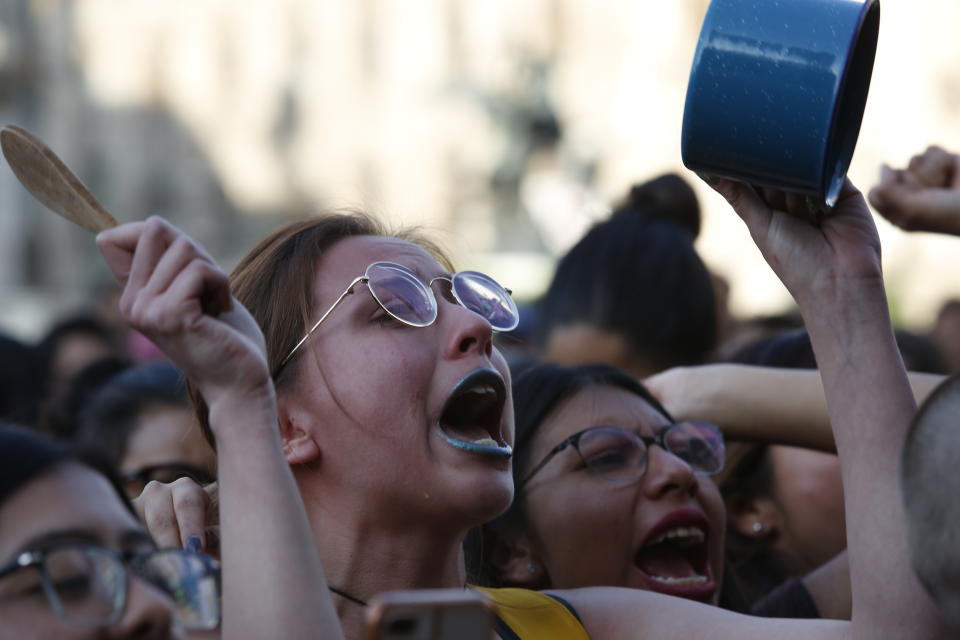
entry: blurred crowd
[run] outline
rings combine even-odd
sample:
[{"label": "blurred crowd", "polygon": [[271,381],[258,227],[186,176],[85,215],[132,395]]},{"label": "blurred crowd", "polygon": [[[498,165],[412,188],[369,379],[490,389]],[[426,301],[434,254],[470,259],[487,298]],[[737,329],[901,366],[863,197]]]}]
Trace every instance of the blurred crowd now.
[{"label": "blurred crowd", "polygon": [[[0,338],[2,357],[0,414],[5,422],[30,426],[54,440],[94,449],[120,470],[131,497],[136,497],[150,479],[169,482],[185,475],[207,484],[215,477],[214,453],[195,426],[186,391],[186,383],[180,371],[142,335],[117,322],[117,313],[105,314],[93,306],[57,320],[36,344],[24,344],[7,335]],[[115,307],[118,297],[111,291],[108,298]]]},{"label": "blurred crowd", "polygon": [[[845,477],[830,423],[847,419],[816,371],[821,359],[835,360],[823,322],[807,298],[794,311],[767,317],[737,318],[727,306],[728,281],[705,266],[695,247],[701,224],[698,199],[686,178],[670,173],[637,184],[560,259],[544,296],[516,310],[516,327],[491,337],[510,369],[499,373],[491,345],[479,347],[486,364],[477,378],[464,377],[441,407],[438,427],[457,450],[494,460],[512,445],[512,502],[487,487],[466,511],[465,579],[503,606],[498,588],[550,591],[608,586],[651,591],[767,618],[850,618],[858,600],[852,563],[865,561],[847,554],[851,508],[845,504]],[[176,491],[204,491],[204,511],[235,498],[216,494],[224,432],[212,393],[256,386],[236,374],[237,347],[205,337],[234,371],[211,373],[213,356],[169,335],[201,330],[192,325],[161,330],[122,293],[137,277],[136,261],[118,288],[92,294],[90,307],[57,319],[34,345],[0,336],[0,444],[0,481],[0,612],[19,594],[2,585],[18,567],[44,566],[36,590],[66,625],[109,625],[136,613],[155,629],[171,623],[148,606],[75,613],[62,584],[52,580],[54,550],[27,557],[5,537],[4,521],[32,517],[14,509],[21,493],[70,455],[109,477],[123,493],[44,504],[68,516],[84,500],[121,501],[154,538],[137,574],[174,597],[176,615],[202,617],[201,589],[185,605],[176,594],[193,556],[163,559],[152,545],[218,555],[219,537],[240,524],[215,518],[188,531],[183,524],[190,509]],[[465,357],[489,330],[469,322],[501,326],[483,304],[503,305],[512,320],[498,284],[458,274],[433,277],[427,286],[439,300],[423,323],[410,307],[397,285],[370,270],[415,254],[387,244],[382,257],[360,240],[380,234],[340,220],[330,242],[316,234],[316,263],[335,271],[343,259],[372,263],[361,278],[344,266],[333,283],[315,289],[327,308],[274,309],[277,292],[295,286],[284,268],[312,274],[309,260],[282,244],[297,233],[316,233],[308,222],[265,241],[233,276],[234,291],[264,332],[268,369],[281,397],[308,397],[306,378],[319,398],[280,410],[282,450],[315,528],[333,518],[338,502],[319,499],[339,491],[360,515],[339,519],[366,533],[371,513],[405,531],[402,515],[382,506],[404,494],[411,477],[424,500],[444,507],[445,491],[498,484],[434,479],[411,452],[409,474],[385,475],[383,497],[374,498],[368,473],[378,459],[314,452],[340,439],[307,418],[330,406],[357,428],[348,445],[358,452],[380,437],[402,457],[409,449],[385,431],[401,407],[371,410],[393,398],[420,398],[417,388],[379,386],[350,371],[399,360],[408,379],[419,377],[426,346],[408,354],[392,343],[306,359],[312,338],[365,314],[399,334],[442,322],[450,301],[474,312],[437,358]],[[866,195],[875,212],[906,231],[960,235],[960,155],[932,146],[901,168],[887,167]],[[960,371],[960,299],[944,300],[936,319],[925,331],[895,330],[895,341],[918,402],[931,397],[920,416],[960,411],[945,392]],[[331,561],[323,546],[339,536],[316,533],[335,608],[349,637],[354,606],[366,605],[377,579],[353,579],[354,564]],[[947,619],[956,614],[957,582],[935,576],[946,560],[926,574],[912,565]],[[588,626],[596,623],[590,599],[556,598]],[[507,438],[489,414],[514,411],[516,435]],[[102,580],[108,559],[68,558]],[[915,451],[948,451],[949,428]],[[412,262],[434,252],[429,241],[409,234],[397,240],[425,247]],[[903,476],[921,496],[928,493],[921,473]],[[950,532],[947,541],[960,539],[960,521],[929,529]],[[64,487],[94,481],[71,475],[54,493],[71,495]],[[203,275],[203,296],[220,285],[220,276]],[[305,329],[279,334],[276,324],[295,320]],[[480,303],[467,299],[462,287],[481,288]],[[870,378],[858,364],[839,376]],[[362,297],[370,309],[338,312]],[[339,348],[366,341],[363,327]],[[425,277],[422,265],[393,278]],[[15,620],[0,613],[0,635]],[[150,517],[165,500],[171,515]],[[943,510],[933,496],[925,514]],[[366,285],[374,296],[349,296]],[[333,442],[317,444],[314,428]],[[315,484],[310,474],[332,473]],[[349,256],[335,251],[351,242]]]}]

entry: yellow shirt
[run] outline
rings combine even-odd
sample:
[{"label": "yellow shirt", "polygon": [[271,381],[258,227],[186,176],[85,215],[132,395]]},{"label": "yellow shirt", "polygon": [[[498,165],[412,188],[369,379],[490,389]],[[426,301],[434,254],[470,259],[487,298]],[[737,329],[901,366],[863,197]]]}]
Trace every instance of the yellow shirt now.
[{"label": "yellow shirt", "polygon": [[475,590],[488,597],[495,603],[498,617],[501,624],[497,624],[497,631],[504,640],[589,640],[589,636],[580,621],[570,608],[557,599],[537,591],[515,588],[492,589],[488,588],[471,587]]}]

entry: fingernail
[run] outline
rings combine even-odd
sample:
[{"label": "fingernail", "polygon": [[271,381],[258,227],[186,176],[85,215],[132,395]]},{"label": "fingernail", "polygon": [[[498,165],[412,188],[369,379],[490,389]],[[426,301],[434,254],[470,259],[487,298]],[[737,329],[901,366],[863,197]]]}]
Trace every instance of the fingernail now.
[{"label": "fingernail", "polygon": [[201,539],[197,536],[192,536],[187,539],[185,547],[187,551],[194,552],[198,552],[202,551],[202,543]]}]

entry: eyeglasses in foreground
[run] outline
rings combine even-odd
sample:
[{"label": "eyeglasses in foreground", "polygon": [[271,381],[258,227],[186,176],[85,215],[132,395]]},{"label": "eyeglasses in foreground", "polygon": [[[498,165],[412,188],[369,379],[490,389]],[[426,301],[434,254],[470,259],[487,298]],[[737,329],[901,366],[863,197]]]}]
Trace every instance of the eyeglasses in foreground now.
[{"label": "eyeglasses in foreground", "polygon": [[57,617],[73,627],[86,628],[112,625],[122,617],[128,595],[131,572],[171,598],[176,619],[186,630],[212,630],[220,623],[219,564],[204,554],[176,549],[151,550],[145,553],[121,553],[92,544],[72,543],[37,551],[24,551],[0,568],[0,580],[22,571],[33,570],[40,583],[36,589],[26,588],[18,591],[17,598],[45,597]]},{"label": "eyeglasses in foreground", "polygon": [[432,288],[436,281],[448,282],[450,294],[455,302],[486,319],[494,331],[509,332],[519,325],[519,313],[510,291],[485,274],[474,271],[460,271],[449,277],[441,276],[424,283],[414,272],[405,266],[390,262],[374,262],[367,267],[364,274],[355,278],[284,358],[272,374],[275,379],[285,366],[339,304],[349,295],[353,294],[358,284],[365,284],[376,302],[391,317],[404,324],[414,327],[425,327],[434,323],[438,315],[438,304]]}]

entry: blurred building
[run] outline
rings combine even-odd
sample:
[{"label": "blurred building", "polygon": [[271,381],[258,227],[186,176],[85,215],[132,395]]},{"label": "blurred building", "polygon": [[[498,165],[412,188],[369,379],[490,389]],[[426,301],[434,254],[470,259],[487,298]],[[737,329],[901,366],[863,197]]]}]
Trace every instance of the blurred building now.
[{"label": "blurred building", "polygon": [[[67,162],[120,221],[161,214],[195,234],[227,266],[277,222],[329,207],[360,206],[396,223],[425,225],[465,264],[489,270],[524,296],[534,297],[551,273],[553,259],[635,181],[680,168],[679,137],[687,72],[707,0],[484,0],[162,0],[8,0],[0,5],[0,116],[36,132]],[[882,160],[900,163],[932,141],[960,149],[960,42],[952,35],[960,21],[960,5],[954,0],[915,0],[910,3],[884,2],[877,67],[852,176],[863,188],[870,185]],[[89,236],[34,204],[6,167],[0,173],[0,327],[29,337],[41,331],[50,314],[81,304],[95,284],[108,278]],[[959,269],[951,240],[910,237],[883,225],[888,274],[898,315],[909,324],[923,323],[942,296],[960,294],[960,279],[939,276]],[[723,202],[698,186],[707,212],[700,247],[711,266],[730,280],[733,308],[742,313],[776,311],[788,300]]]}]

